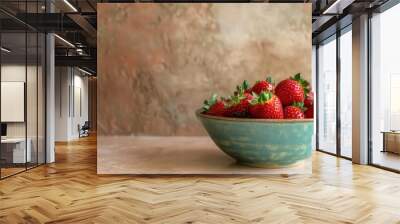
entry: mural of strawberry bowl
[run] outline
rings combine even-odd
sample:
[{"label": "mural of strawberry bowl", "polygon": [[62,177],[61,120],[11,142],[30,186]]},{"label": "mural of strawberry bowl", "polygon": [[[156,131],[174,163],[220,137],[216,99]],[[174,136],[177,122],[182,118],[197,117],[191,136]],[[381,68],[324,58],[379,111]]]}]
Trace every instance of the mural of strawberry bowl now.
[{"label": "mural of strawberry bowl", "polygon": [[241,164],[254,167],[273,168],[280,168],[294,166],[310,158],[312,153],[313,119],[313,98],[308,82],[304,80],[298,74],[293,77],[282,81],[275,87],[270,78],[266,80],[256,82],[251,89],[245,80],[230,97],[218,99],[215,93],[210,99],[205,101],[203,108],[196,111],[196,115],[215,144],[225,153]]}]

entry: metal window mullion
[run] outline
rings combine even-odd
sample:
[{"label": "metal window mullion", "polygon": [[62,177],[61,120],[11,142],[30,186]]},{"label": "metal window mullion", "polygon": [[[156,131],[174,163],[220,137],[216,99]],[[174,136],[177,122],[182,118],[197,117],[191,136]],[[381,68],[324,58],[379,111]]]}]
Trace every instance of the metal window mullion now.
[{"label": "metal window mullion", "polygon": [[316,123],[316,149],[319,149],[319,110],[319,102],[318,98],[319,94],[319,44],[317,44],[316,47],[316,63],[315,67],[316,71],[316,84],[315,89],[316,87],[315,93],[316,97],[314,97],[316,106],[315,107],[315,117],[314,119]]},{"label": "metal window mullion", "polygon": [[340,89],[341,81],[341,72],[340,45],[340,39],[341,33],[339,29],[338,29],[336,33],[336,152],[337,156],[341,157],[341,87]]},{"label": "metal window mullion", "polygon": [[[47,67],[47,47],[48,39],[47,41],[48,35],[47,31],[44,35],[44,79],[42,78],[42,82],[44,81],[44,137],[43,135],[44,141],[44,163],[47,163],[47,150],[48,152],[47,145],[48,145],[47,140],[47,124],[48,126],[47,117],[47,80],[48,76]],[[47,5],[46,7],[46,13],[47,11]],[[42,76],[43,77],[43,73]]]},{"label": "metal window mullion", "polygon": [[[25,90],[24,97],[25,95],[24,106],[24,110],[25,130],[25,169],[26,171],[28,167],[27,164],[27,158],[28,160],[27,149],[28,145],[27,140],[28,125],[27,114],[27,83],[28,77],[27,79],[28,67],[28,27],[26,23],[25,28],[25,85],[24,92]],[[27,0],[25,2],[25,21],[27,21]]]},{"label": "metal window mullion", "polygon": [[367,104],[368,102],[367,109],[368,107],[367,114],[368,123],[367,126],[368,132],[367,137],[368,145],[368,149],[367,164],[373,164],[372,133],[372,96],[371,98],[372,90],[372,65],[371,61],[372,53],[372,31],[371,27],[372,13],[371,11],[368,12],[367,29],[367,45],[368,49],[367,58],[367,67],[368,65],[367,74],[367,81],[368,85],[367,90],[368,94],[367,95]]},{"label": "metal window mullion", "polygon": [[[37,58],[36,65],[36,166],[40,165],[39,164],[39,78],[39,53],[39,34],[40,33],[36,32],[36,60]],[[36,9],[37,13],[39,13],[39,9],[38,6],[39,2],[37,0],[36,2]]]},{"label": "metal window mullion", "polygon": [[[2,63],[2,55],[0,51],[0,124],[2,124],[1,119],[1,108],[2,110],[1,105],[1,85],[2,75],[1,71]],[[0,179],[2,179],[2,161],[1,163],[2,159],[1,158],[2,158],[1,154],[2,150],[2,146],[1,145],[3,144],[0,144],[0,175]],[[1,24],[3,23],[0,23],[0,48],[2,45],[2,39]]]}]

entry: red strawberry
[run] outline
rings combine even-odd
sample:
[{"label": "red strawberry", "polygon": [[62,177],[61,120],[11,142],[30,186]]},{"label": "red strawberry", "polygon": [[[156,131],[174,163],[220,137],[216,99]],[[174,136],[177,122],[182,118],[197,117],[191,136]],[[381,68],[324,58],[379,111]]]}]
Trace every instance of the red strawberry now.
[{"label": "red strawberry", "polygon": [[304,102],[305,95],[308,94],[309,90],[309,84],[306,80],[302,79],[300,73],[298,73],[293,77],[289,79],[284,80],[279,83],[275,89],[275,94],[279,97],[282,102],[283,105],[286,106],[291,105],[295,102]]},{"label": "red strawberry", "polygon": [[249,91],[250,93],[253,92],[257,94],[259,94],[264,91],[266,91],[273,92],[274,88],[273,82],[271,78],[269,77],[265,80],[257,81],[254,85]]},{"label": "red strawberry", "polygon": [[313,92],[311,90],[306,96],[306,97],[304,101],[304,106],[308,108],[313,106],[314,96]]},{"label": "red strawberry", "polygon": [[249,112],[250,116],[254,118],[275,119],[283,119],[284,117],[283,112],[282,105],[278,97],[273,94],[274,93],[268,92],[261,92],[261,94],[253,99],[249,108]]},{"label": "red strawberry", "polygon": [[313,117],[314,113],[314,110],[312,109],[314,109],[312,105],[310,108],[309,106],[305,112],[304,111],[305,118],[313,118],[314,116]]},{"label": "red strawberry", "polygon": [[223,116],[227,113],[226,112],[225,102],[217,99],[217,95],[215,94],[213,94],[211,98],[209,100],[205,100],[204,103],[203,110],[204,108],[204,113],[215,116]]},{"label": "red strawberry", "polygon": [[304,108],[303,105],[305,104],[301,103],[294,103],[294,104],[290,106],[286,106],[284,109],[284,115],[285,119],[304,119],[304,115],[305,116],[303,112]]},{"label": "red strawberry", "polygon": [[226,116],[235,117],[247,117],[248,115],[248,110],[250,103],[250,102],[253,98],[253,96],[245,91],[244,85],[245,81],[242,86],[237,86],[237,90],[234,95],[235,96],[232,96],[228,102],[228,107],[227,111]]}]

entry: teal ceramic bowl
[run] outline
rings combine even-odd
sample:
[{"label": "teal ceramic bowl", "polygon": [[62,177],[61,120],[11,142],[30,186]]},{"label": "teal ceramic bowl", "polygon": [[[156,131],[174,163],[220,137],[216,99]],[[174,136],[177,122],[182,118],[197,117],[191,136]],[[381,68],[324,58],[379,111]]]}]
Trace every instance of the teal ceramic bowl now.
[{"label": "teal ceramic bowl", "polygon": [[212,139],[221,150],[241,164],[255,167],[274,168],[290,167],[302,162],[311,156],[312,149],[313,119],[301,119],[297,120],[279,119],[259,119],[219,117],[202,114],[202,109],[195,112],[197,116]]}]

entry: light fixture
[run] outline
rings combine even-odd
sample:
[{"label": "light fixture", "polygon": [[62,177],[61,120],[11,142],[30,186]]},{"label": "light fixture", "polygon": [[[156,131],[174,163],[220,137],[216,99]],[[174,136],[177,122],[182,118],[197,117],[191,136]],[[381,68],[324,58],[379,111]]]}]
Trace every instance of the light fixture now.
[{"label": "light fixture", "polygon": [[326,8],[322,14],[326,15],[327,14],[339,14],[343,13],[343,10],[354,2],[356,0],[337,0],[331,4],[327,9]]},{"label": "light fixture", "polygon": [[326,9],[324,11],[322,14],[327,14],[331,12],[333,8],[334,9],[336,6],[337,8],[337,4],[341,1],[339,0],[337,0]]},{"label": "light fixture", "polygon": [[65,4],[69,6],[74,12],[78,12],[78,10],[67,0],[63,0]]},{"label": "light fixture", "polygon": [[93,74],[85,70],[78,67],[78,70],[90,76],[94,75]]},{"label": "light fixture", "polygon": [[76,51],[78,55],[87,55],[83,50],[82,48],[77,48]]},{"label": "light fixture", "polygon": [[73,48],[75,48],[75,45],[65,39],[60,36],[56,34],[53,35],[58,38],[58,39],[62,41],[66,44]]},{"label": "light fixture", "polygon": [[12,51],[4,47],[1,47],[1,49],[0,47],[1,51],[8,53],[9,53]]}]

